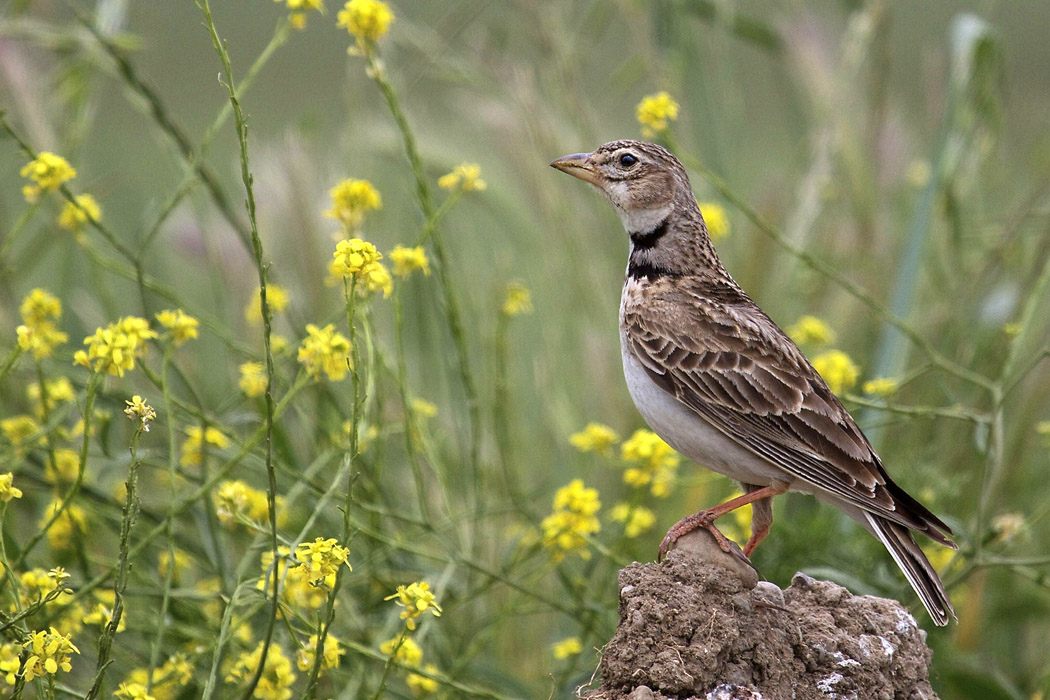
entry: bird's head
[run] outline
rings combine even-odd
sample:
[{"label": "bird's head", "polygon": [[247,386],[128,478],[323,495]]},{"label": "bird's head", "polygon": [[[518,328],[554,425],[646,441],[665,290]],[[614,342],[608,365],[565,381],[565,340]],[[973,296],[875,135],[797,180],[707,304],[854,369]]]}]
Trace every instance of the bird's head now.
[{"label": "bird's head", "polygon": [[568,155],[551,162],[551,166],[593,185],[606,196],[616,209],[629,233],[648,230],[667,217],[681,191],[692,196],[685,170],[680,163],[669,151],[658,145],[634,140],[621,140],[604,144],[593,152]]}]

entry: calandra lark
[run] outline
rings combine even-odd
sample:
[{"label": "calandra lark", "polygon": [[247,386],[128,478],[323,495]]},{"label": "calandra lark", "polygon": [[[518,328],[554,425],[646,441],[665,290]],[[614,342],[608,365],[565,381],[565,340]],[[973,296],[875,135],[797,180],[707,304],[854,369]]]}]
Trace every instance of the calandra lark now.
[{"label": "calandra lark", "polygon": [[726,552],[731,543],[714,527],[713,520],[748,503],[753,506],[752,533],[743,551],[748,557],[768,532],[772,521],[772,497],[790,490],[809,493],[847,513],[882,541],[917,593],[936,624],[943,625],[955,614],[942,583],[910,532],[918,531],[943,545],[954,548],[949,527],[892,481],[873,448],[839,400],[789,337],[742,290],[718,260],[683,166],[669,151],[655,144],[627,140],[607,143],[594,152],[568,155],[550,165],[595,186],[613,205],[630,237],[630,253],[620,307],[620,330],[623,365],[629,392],[643,417],[656,433],[682,454],[743,484],[744,495],[681,520],[669,530],[660,547],[661,558],[680,535],[700,527],[709,530]]}]

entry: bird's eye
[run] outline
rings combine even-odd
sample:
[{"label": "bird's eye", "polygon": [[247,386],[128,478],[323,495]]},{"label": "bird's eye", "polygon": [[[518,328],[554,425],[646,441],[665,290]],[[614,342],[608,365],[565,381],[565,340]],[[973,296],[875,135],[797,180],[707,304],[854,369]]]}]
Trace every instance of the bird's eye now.
[{"label": "bird's eye", "polygon": [[634,165],[638,162],[638,159],[633,155],[629,153],[624,153],[619,157],[619,161],[620,165],[626,168],[632,167]]}]

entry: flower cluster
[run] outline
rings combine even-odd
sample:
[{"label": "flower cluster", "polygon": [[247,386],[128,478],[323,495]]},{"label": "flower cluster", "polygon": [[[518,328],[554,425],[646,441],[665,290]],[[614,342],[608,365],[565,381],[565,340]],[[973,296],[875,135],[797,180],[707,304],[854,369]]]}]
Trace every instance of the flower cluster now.
[{"label": "flower cluster", "polygon": [[10,472],[0,474],[0,502],[6,503],[14,499],[18,499],[22,498],[23,494],[21,490],[13,485],[13,474]]},{"label": "flower cluster", "polygon": [[531,314],[533,311],[533,307],[530,290],[519,282],[511,282],[506,286],[504,299],[501,310],[503,314],[509,317]]},{"label": "flower cluster", "polygon": [[440,617],[442,610],[430,588],[426,582],[414,582],[407,585],[399,585],[395,593],[385,598],[385,600],[394,600],[400,606],[404,608],[400,615],[408,630],[414,630],[416,626],[416,620],[428,611],[436,617]]},{"label": "flower cluster", "polygon": [[636,487],[643,487],[651,484],[651,495],[658,497],[666,497],[670,492],[670,487],[680,461],[678,454],[652,431],[639,429],[621,447],[621,458],[636,465],[626,469],[623,477],[624,483]]},{"label": "flower cluster", "polygon": [[69,635],[63,635],[53,627],[46,631],[42,630],[33,633],[23,646],[29,654],[22,666],[21,674],[27,683],[38,677],[56,674],[60,669],[68,673],[71,669],[70,654],[81,652],[72,642]]},{"label": "flower cluster", "polygon": [[57,512],[58,516],[47,531],[47,539],[53,549],[64,550],[71,548],[76,538],[83,536],[87,531],[87,521],[85,511],[78,505],[70,503],[60,512],[62,504],[56,497],[45,509],[38,525],[42,530]]},{"label": "flower cluster", "polygon": [[349,33],[356,39],[358,49],[363,52],[368,52],[388,30],[394,19],[393,13],[387,5],[379,0],[349,0],[339,12],[337,16],[337,26],[346,28]]},{"label": "flower cluster", "polygon": [[202,459],[202,448],[205,443],[220,449],[224,449],[229,446],[229,440],[221,431],[214,427],[209,427],[203,430],[200,426],[188,426],[185,430],[186,437],[181,446],[180,465],[185,467],[190,466],[200,466]]},{"label": "flower cluster", "polygon": [[23,187],[23,194],[27,202],[35,204],[42,192],[52,192],[56,190],[64,183],[76,177],[76,170],[62,157],[50,152],[40,152],[35,159],[26,164],[20,171],[21,176],[32,181]]},{"label": "flower cluster", "polygon": [[25,453],[26,449],[42,442],[39,435],[40,425],[30,415],[19,415],[0,420],[0,432],[13,448],[16,456],[22,457]]},{"label": "flower cluster", "polygon": [[862,386],[863,393],[879,397],[887,397],[896,393],[899,388],[899,383],[897,379],[893,378],[880,377],[865,382]]},{"label": "flower cluster", "polygon": [[813,358],[812,363],[815,370],[824,378],[832,392],[838,394],[851,388],[856,384],[860,375],[860,371],[847,354],[839,350],[828,350]]},{"label": "flower cluster", "polygon": [[383,257],[373,244],[358,238],[338,241],[329,270],[333,277],[356,280],[361,291],[371,292],[382,291],[384,296],[388,296],[392,290],[392,279],[389,273],[379,260]]},{"label": "flower cluster", "polygon": [[325,216],[340,221],[348,232],[359,227],[365,214],[369,211],[381,208],[382,202],[380,194],[369,181],[358,179],[347,179],[334,186],[330,191],[330,196],[332,203],[332,208],[325,212]]},{"label": "flower cluster", "polygon": [[589,422],[582,431],[572,434],[569,438],[570,444],[581,452],[593,452],[606,457],[611,456],[612,449],[620,440],[619,436],[610,426],[594,422]]},{"label": "flower cluster", "polygon": [[[238,523],[246,521],[257,522],[265,522],[269,515],[268,497],[265,491],[252,488],[242,481],[238,480],[220,482],[216,492],[216,514],[222,523],[230,527]],[[279,511],[283,503],[283,497],[277,496],[276,505]]]},{"label": "flower cluster", "polygon": [[624,535],[628,538],[634,538],[652,528],[656,521],[656,516],[651,509],[641,506],[637,506],[624,502],[615,505],[609,512],[609,517],[614,521],[624,523]]},{"label": "flower cluster", "polygon": [[451,172],[438,178],[438,186],[443,189],[467,192],[474,191],[483,191],[487,188],[487,184],[481,177],[481,167],[476,163],[464,163],[456,166]]},{"label": "flower cluster", "polygon": [[398,245],[389,253],[389,257],[393,264],[393,273],[400,277],[406,277],[418,269],[427,277],[430,273],[429,261],[422,246],[413,247],[411,248]]},{"label": "flower cluster", "polygon": [[60,319],[62,311],[60,301],[43,289],[35,288],[22,302],[20,312],[23,322],[16,330],[18,344],[23,351],[32,352],[36,359],[50,356],[54,348],[67,340],[69,336],[57,329],[56,323]]},{"label": "flower cluster", "polygon": [[149,323],[146,319],[128,316],[121,319],[105,328],[98,328],[94,334],[85,338],[84,344],[88,346],[87,351],[79,350],[74,355],[74,362],[99,372],[105,372],[111,375],[123,376],[124,372],[134,369],[134,360],[144,356],[146,349],[145,340],[157,337],[157,333],[149,329]]},{"label": "flower cluster", "polygon": [[[291,686],[296,679],[292,664],[281,647],[274,644],[269,647],[262,673],[254,692],[253,697],[265,700],[286,700],[292,696]],[[226,676],[226,681],[241,683],[253,678],[263,654],[264,643],[260,642],[253,651],[242,653],[238,658]]]},{"label": "flower cluster", "polygon": [[[340,664],[341,656],[346,653],[342,648],[341,643],[333,634],[328,633],[325,639],[322,655],[322,662],[321,667],[326,669],[337,668]],[[313,668],[318,640],[317,634],[311,636],[306,644],[296,652],[296,664],[299,670],[305,672]]]},{"label": "flower cluster", "polygon": [[551,650],[554,658],[560,660],[579,654],[582,650],[582,645],[579,637],[569,637],[551,645]]},{"label": "flower cluster", "polygon": [[[104,627],[109,624],[113,617],[113,610],[115,603],[115,593],[111,590],[95,592],[96,603],[89,613],[83,617],[82,622],[87,625],[97,625],[100,627]],[[116,632],[123,632],[126,628],[126,622],[124,614],[125,610],[122,610],[121,618],[118,623]]]},{"label": "flower cluster", "polygon": [[239,366],[240,377],[238,385],[244,394],[249,397],[256,397],[261,395],[265,392],[267,384],[267,377],[264,364],[260,362],[249,361],[244,363]]},{"label": "flower cluster", "polygon": [[351,349],[350,341],[341,334],[336,331],[333,324],[328,324],[323,329],[309,323],[306,327],[307,335],[298,349],[298,360],[304,367],[307,373],[315,379],[319,378],[322,370],[330,381],[342,381],[351,365],[350,353]]},{"label": "flower cluster", "polygon": [[285,2],[289,12],[289,18],[292,25],[298,29],[305,29],[307,21],[307,13],[311,10],[317,10],[320,14],[324,12],[323,0],[275,0],[276,3]]},{"label": "flower cluster", "polygon": [[[390,656],[406,666],[420,668],[422,663],[423,651],[413,639],[405,635],[400,636],[383,642],[380,646],[381,652]],[[418,693],[431,693],[437,690],[438,685],[436,681],[416,673],[409,673],[406,678],[406,684],[414,691]],[[436,666],[429,663],[422,667],[427,674],[435,674],[439,671]]]},{"label": "flower cluster", "polygon": [[804,315],[786,330],[792,340],[801,345],[807,345],[820,346],[834,343],[836,335],[832,328],[820,318],[810,315]]},{"label": "flower cluster", "polygon": [[59,227],[74,233],[80,239],[83,233],[84,226],[90,221],[100,222],[102,214],[101,207],[91,194],[80,194],[75,197],[75,202],[66,201],[59,215],[58,222]]},{"label": "flower cluster", "polygon": [[[179,693],[179,688],[188,685],[193,676],[193,667],[183,654],[177,653],[150,674],[149,669],[141,667],[134,669],[128,674],[126,681],[121,683],[114,695],[131,700],[146,700],[150,698],[157,700],[175,700]],[[147,685],[151,691],[146,694]]]},{"label": "flower cluster", "polygon": [[199,321],[195,318],[188,315],[180,309],[162,311],[156,314],[156,318],[162,326],[171,331],[173,343],[176,347],[188,340],[198,338]]},{"label": "flower cluster", "polygon": [[[275,284],[268,284],[266,288],[267,292],[267,303],[271,314],[281,313],[287,308],[290,299],[288,291],[282,286]],[[251,301],[245,306],[245,319],[250,323],[262,323],[260,287],[256,289]]]},{"label": "flower cluster", "polygon": [[556,561],[563,559],[566,554],[575,552],[585,559],[590,558],[590,553],[587,549],[586,537],[596,533],[601,529],[597,514],[601,506],[597,490],[593,488],[586,488],[582,480],[576,479],[556,492],[553,501],[553,512],[541,522],[543,546],[551,550],[551,556]]},{"label": "flower cluster", "polygon": [[727,237],[730,232],[730,225],[728,214],[723,206],[719,204],[711,202],[703,202],[698,204],[700,210],[705,223],[708,234],[712,242],[717,242]]},{"label": "flower cluster", "polygon": [[337,540],[333,538],[326,539],[318,537],[314,542],[299,544],[296,550],[296,559],[300,562],[298,569],[307,579],[312,586],[329,590],[333,589],[336,581],[336,577],[340,567],[344,565],[350,568],[348,560],[349,549],[339,545]]},{"label": "flower cluster", "polygon": [[131,420],[140,422],[141,430],[148,432],[150,428],[150,422],[156,418],[156,411],[150,406],[145,401],[140,395],[134,395],[131,400],[125,400],[126,406],[124,410],[125,415]]},{"label": "flower cluster", "polygon": [[71,402],[76,398],[72,383],[65,376],[52,380],[45,380],[42,391],[40,382],[34,382],[28,385],[26,395],[33,407],[33,411],[39,418],[43,418],[45,413],[45,399],[48,410],[57,405]]},{"label": "flower cluster", "polygon": [[[297,615],[303,610],[316,610],[326,604],[328,590],[311,585],[308,574],[298,565],[289,565],[290,548],[280,547],[276,574],[279,580],[283,581],[280,591],[280,600],[283,606],[282,614],[287,610],[293,610],[297,612],[284,616],[289,617]],[[263,573],[256,585],[257,590],[267,591],[271,584],[272,568],[274,564],[273,552],[268,550],[261,553],[261,566]]]},{"label": "flower cluster", "polygon": [[662,91],[653,95],[644,97],[637,106],[636,115],[637,121],[641,124],[643,135],[650,138],[668,130],[671,121],[675,121],[678,117],[679,105],[667,92]]}]

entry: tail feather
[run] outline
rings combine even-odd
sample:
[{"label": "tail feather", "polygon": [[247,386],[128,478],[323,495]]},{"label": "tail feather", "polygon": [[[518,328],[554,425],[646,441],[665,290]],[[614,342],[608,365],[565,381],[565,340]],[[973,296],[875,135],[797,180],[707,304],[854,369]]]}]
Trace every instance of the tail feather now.
[{"label": "tail feather", "polygon": [[938,575],[916,542],[911,532],[907,527],[870,512],[865,512],[864,515],[872,531],[885,546],[917,594],[936,625],[943,626],[947,624],[950,616],[957,621],[951,602]]}]

